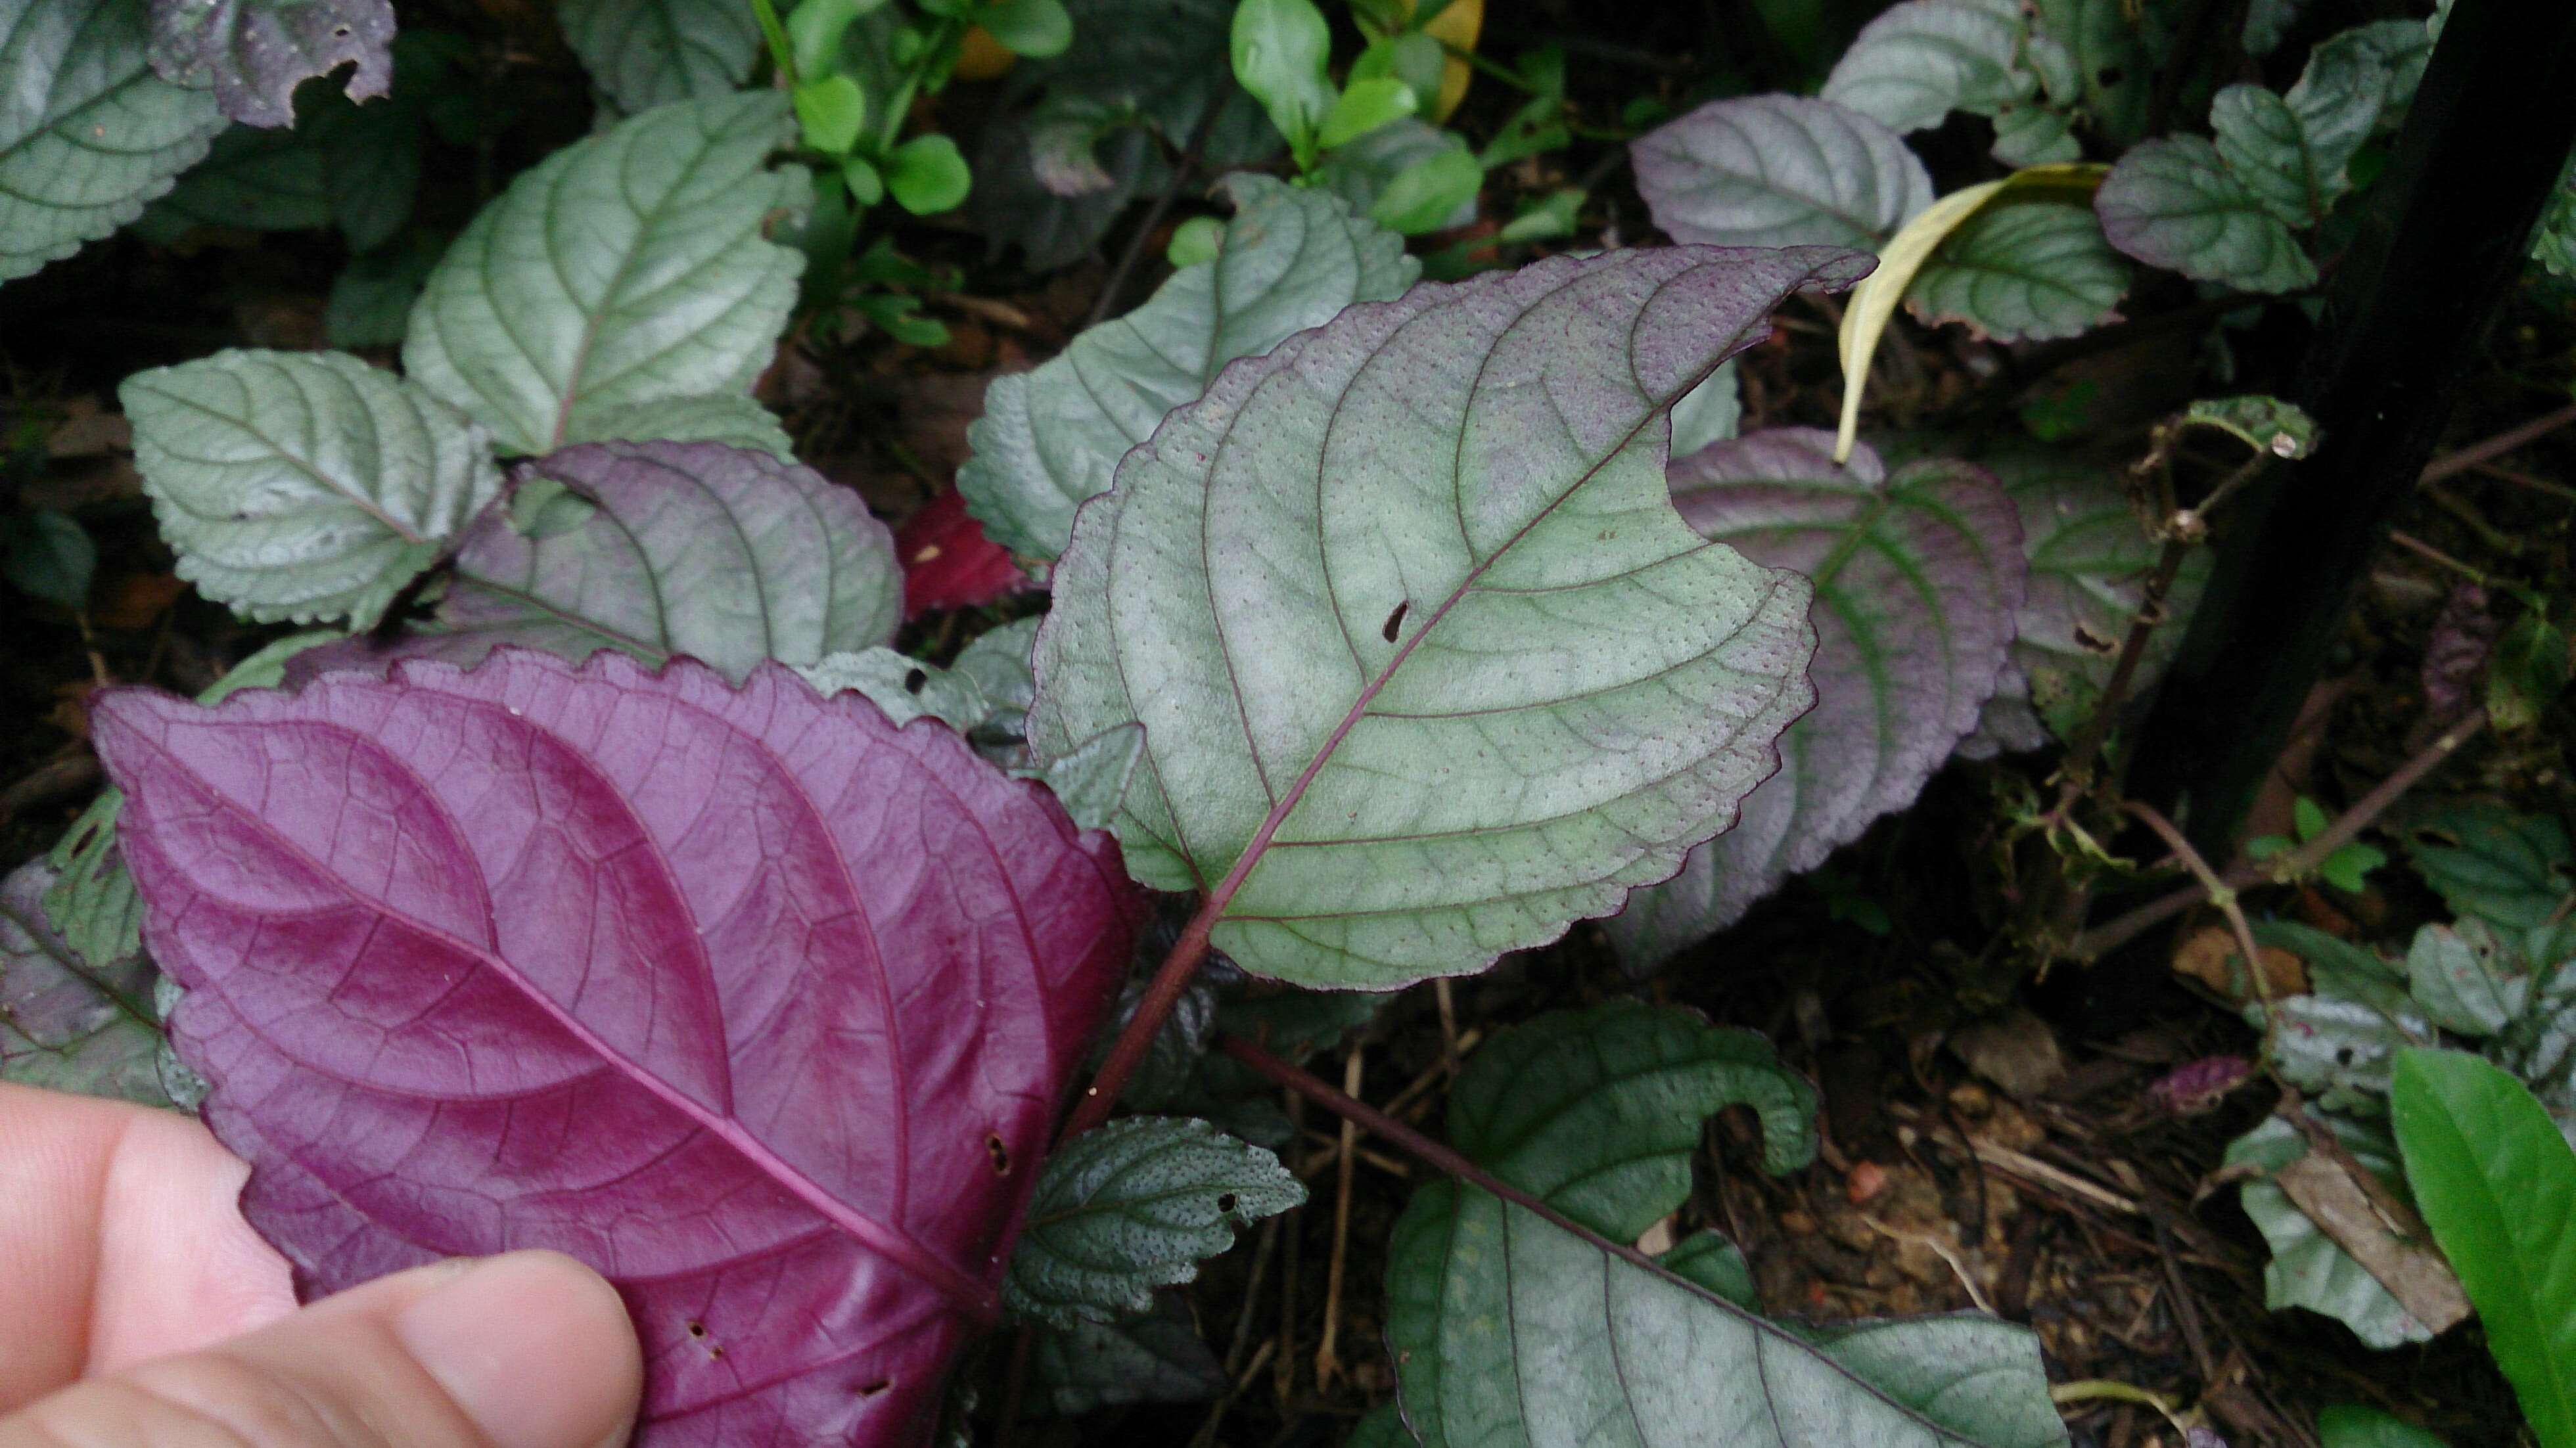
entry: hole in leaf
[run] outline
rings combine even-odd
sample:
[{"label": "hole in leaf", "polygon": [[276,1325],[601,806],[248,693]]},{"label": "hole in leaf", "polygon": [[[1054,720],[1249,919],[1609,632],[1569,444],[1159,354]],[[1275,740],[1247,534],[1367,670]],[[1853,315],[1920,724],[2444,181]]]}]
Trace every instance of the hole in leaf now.
[{"label": "hole in leaf", "polygon": [[333,33],[335,38],[344,39],[349,38],[352,33],[351,27],[345,24],[334,26]]},{"label": "hole in leaf", "polygon": [[693,1339],[704,1339],[707,1335],[707,1330],[702,1323],[694,1320],[686,1323],[686,1330]]},{"label": "hole in leaf", "polygon": [[888,1378],[879,1378],[855,1387],[854,1391],[862,1398],[874,1397],[890,1389],[893,1385],[892,1380]]},{"label": "hole in leaf", "polygon": [[1235,1193],[1221,1193],[1216,1200],[1216,1206],[1220,1213],[1230,1214],[1235,1211],[1238,1199]]},{"label": "hole in leaf", "polygon": [[1011,1166],[1009,1153],[1006,1145],[998,1135],[988,1135],[986,1146],[993,1170],[997,1176],[1008,1176]]},{"label": "hole in leaf", "polygon": [[2075,638],[2079,645],[2094,652],[2107,654],[2114,651],[2117,646],[2114,641],[2089,629],[2081,624],[2077,624],[2074,630]]},{"label": "hole in leaf", "polygon": [[2335,1058],[2338,1065],[2349,1066],[2354,1058],[2354,1051],[2350,1046],[2337,1048]]},{"label": "hole in leaf", "polygon": [[904,690],[910,694],[919,694],[927,682],[927,674],[923,669],[915,668],[908,670],[903,681]]},{"label": "hole in leaf", "polygon": [[1388,616],[1382,627],[1382,636],[1386,641],[1391,643],[1396,641],[1401,623],[1409,607],[1409,600],[1400,601]]},{"label": "hole in leaf", "polygon": [[725,1354],[724,1348],[719,1345],[709,1345],[707,1349],[708,1356],[712,1360],[721,1360]]}]

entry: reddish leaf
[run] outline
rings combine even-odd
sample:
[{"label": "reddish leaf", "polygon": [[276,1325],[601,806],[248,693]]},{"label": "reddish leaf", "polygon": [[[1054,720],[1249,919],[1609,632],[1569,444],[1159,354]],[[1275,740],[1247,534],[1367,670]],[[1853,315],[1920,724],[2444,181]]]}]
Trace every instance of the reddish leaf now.
[{"label": "reddish leaf", "polygon": [[98,745],[127,801],[120,840],[145,899],[151,951],[190,990],[173,1026],[181,1054],[213,1083],[208,1121],[255,1169],[244,1207],[316,1295],[443,1255],[550,1246],[587,1260],[619,1284],[643,1336],[649,1368],[644,1444],[906,1444],[924,1441],[953,1349],[994,1312],[998,1284],[1055,1107],[1123,964],[1137,900],[1105,835],[1078,833],[1049,795],[982,762],[949,729],[892,727],[856,694],[823,701],[784,667],[763,665],[738,692],[694,661],[654,673],[618,654],[579,665],[507,648],[470,673],[426,661],[321,679],[298,694],[248,691],[210,710],[150,691],[117,690],[98,707]]},{"label": "reddish leaf", "polygon": [[1029,579],[1008,551],[986,537],[981,524],[967,513],[963,497],[952,491],[941,495],[914,515],[896,534],[897,555],[904,570],[904,607],[907,620],[928,611],[984,605],[1026,586]]}]

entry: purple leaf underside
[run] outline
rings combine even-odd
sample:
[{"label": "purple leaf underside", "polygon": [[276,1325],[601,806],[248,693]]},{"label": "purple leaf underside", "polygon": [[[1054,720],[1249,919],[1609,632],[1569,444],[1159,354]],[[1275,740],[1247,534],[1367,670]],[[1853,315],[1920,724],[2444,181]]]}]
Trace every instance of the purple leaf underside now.
[{"label": "purple leaf underside", "polygon": [[907,1444],[925,1440],[952,1352],[995,1313],[996,1288],[1060,1095],[1123,968],[1137,904],[1106,835],[1078,832],[1048,795],[987,765],[940,725],[896,729],[856,694],[822,700],[784,667],[761,667],[739,691],[692,661],[656,673],[613,653],[581,666],[510,648],[470,672],[421,661],[200,707],[154,692],[121,689],[100,702],[95,738],[127,802],[121,840],[147,905],[146,942],[189,992],[173,1026],[180,1054],[213,1083],[207,1120],[255,1169],[243,1206],[315,1296],[443,1256],[543,1246],[581,1257],[616,1282],[636,1321],[649,1364],[642,1445]]}]

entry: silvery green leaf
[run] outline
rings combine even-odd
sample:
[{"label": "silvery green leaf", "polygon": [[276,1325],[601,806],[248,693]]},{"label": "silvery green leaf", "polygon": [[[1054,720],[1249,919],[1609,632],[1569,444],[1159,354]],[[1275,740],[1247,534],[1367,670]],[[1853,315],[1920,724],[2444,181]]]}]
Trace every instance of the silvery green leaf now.
[{"label": "silvery green leaf", "polygon": [[1785,95],[1764,95],[1709,102],[1630,143],[1637,183],[1657,226],[1679,241],[1727,245],[1774,246],[1820,243],[1874,250],[1934,197],[1928,172],[1892,130],[1871,117],[1828,100]]},{"label": "silvery green leaf", "polygon": [[878,647],[858,652],[829,654],[811,664],[797,666],[797,672],[820,692],[828,695],[851,689],[865,695],[898,727],[925,716],[936,718],[962,733],[980,724],[991,708],[972,678],[917,661],[890,648]]},{"label": "silvery green leaf", "polygon": [[1130,1116],[1074,1138],[1046,1161],[1002,1287],[1003,1300],[1014,1312],[1065,1328],[1085,1319],[1107,1323],[1151,1308],[1154,1288],[1195,1280],[1199,1262],[1229,1249],[1237,1229],[1305,1202],[1305,1188],[1270,1152],[1224,1135],[1202,1120]]},{"label": "silvery green leaf", "polygon": [[2304,458],[2319,442],[2322,432],[2311,415],[2296,405],[2266,394],[2244,394],[2229,397],[2193,400],[2184,410],[2185,423],[2220,429],[2244,442],[2248,447],[2284,459]]},{"label": "silvery green leaf", "polygon": [[2376,114],[2376,97],[2345,90],[2334,97],[2330,112],[2319,119],[2329,130],[2321,131],[2277,93],[2258,85],[2240,84],[2222,89],[2212,103],[2211,118],[2217,152],[2231,173],[2268,212],[2290,227],[2304,229],[2320,223],[2335,201],[2351,189],[2346,164],[2368,134],[2369,119]]},{"label": "silvery green leaf", "polygon": [[1449,169],[1476,169],[1472,150],[1460,135],[1409,116],[1381,127],[1333,151],[1311,175],[1316,186],[1341,198],[1355,212],[1408,235],[1468,225],[1476,218],[1476,191],[1472,185],[1455,197],[1438,187],[1425,188],[1417,184],[1422,178],[1439,176]]},{"label": "silvery green leaf", "polygon": [[1760,1312],[1757,1287],[1748,1262],[1741,1250],[1717,1231],[1704,1229],[1690,1235],[1661,1257],[1661,1266],[1747,1311]]},{"label": "silvery green leaf", "polygon": [[1142,725],[1130,724],[1108,730],[1049,763],[1038,773],[1078,826],[1085,829],[1107,828],[1123,804],[1143,754],[1144,739]]},{"label": "silvery green leaf", "polygon": [[[2332,1240],[2270,1178],[2308,1153],[2308,1143],[2297,1126],[2275,1115],[2229,1145],[2223,1160],[2225,1167],[2254,1169],[2260,1174],[2240,1186],[2240,1204],[2271,1247],[2271,1258],[2265,1269],[2266,1304],[2275,1311],[2302,1307],[2340,1320],[2367,1345],[2382,1351],[2431,1338],[2434,1334],[2358,1261]],[[2393,1188],[2403,1191],[2395,1149],[2384,1127],[2365,1128],[2337,1116],[2323,1119],[2359,1163]]]},{"label": "silvery green leaf", "polygon": [[1120,458],[1148,436],[1168,411],[1199,396],[1228,361],[1266,351],[1294,332],[1322,324],[1356,301],[1382,300],[1400,293],[1420,272],[1399,237],[1354,214],[1334,196],[1246,173],[1226,182],[1240,207],[1213,262],[1181,269],[1136,311],[1081,333],[1064,353],[1034,371],[997,377],[988,389],[984,415],[967,430],[973,455],[958,474],[957,487],[992,539],[1021,554],[1052,558],[1064,550],[1077,506],[1107,487]]},{"label": "silvery green leaf", "polygon": [[1731,1105],[1751,1105],[1761,1124],[1764,1168],[1777,1176],[1803,1168],[1817,1155],[1816,1094],[1757,1033],[1711,1025],[1689,1009],[1616,1000],[1587,1010],[1551,1012],[1499,1033],[1477,1052],[1457,1080],[1447,1108],[1450,1142],[1478,1164],[1611,1240],[1631,1241],[1687,1200],[1703,1123]]},{"label": "silvery green leaf", "polygon": [[278,127],[292,124],[294,91],[305,79],[330,75],[343,65],[355,65],[344,86],[352,101],[386,94],[394,80],[392,51],[397,20],[390,0],[151,0],[150,64],[165,81],[193,89],[210,89],[224,115],[253,126]]},{"label": "silvery green leaf", "polygon": [[748,80],[763,42],[752,5],[731,0],[558,0],[557,12],[565,38],[597,84],[621,112],[630,115],[673,101],[714,98],[732,94]]},{"label": "silvery green leaf", "polygon": [[2176,136],[2146,142],[2130,150],[2112,169],[2095,196],[2095,208],[2111,245],[2137,259],[2200,280],[2219,282],[2245,291],[2278,292],[2308,287],[2317,280],[2316,268],[2291,232],[2224,163],[2211,143],[2198,137]]},{"label": "silvery green leaf", "polygon": [[619,443],[584,444],[521,465],[514,488],[560,487],[535,509],[488,509],[458,543],[454,573],[431,621],[384,650],[357,639],[299,660],[299,672],[382,666],[391,657],[434,657],[469,666],[503,643],[540,648],[574,660],[611,648],[658,665],[677,655],[696,657],[737,682],[766,658],[796,665],[886,644],[900,619],[900,573],[890,532],[870,515],[855,493],[766,453],[710,443]]},{"label": "silvery green leaf", "polygon": [[1990,115],[2005,106],[2030,99],[2037,81],[2015,70],[2018,26],[2011,8],[1956,0],[1907,0],[1884,11],[1860,31],[1826,80],[1820,97],[1869,116],[1901,134],[1936,125],[1954,109]]},{"label": "silvery green leaf", "polygon": [[2556,277],[2576,277],[2576,166],[2570,166],[2549,198],[2532,238],[2531,256]]},{"label": "silvery green leaf", "polygon": [[713,393],[588,410],[578,415],[567,433],[566,444],[615,441],[713,442],[767,453],[784,462],[795,463],[792,443],[776,416],[754,398],[741,393]]},{"label": "silvery green leaf", "polygon": [[998,626],[977,637],[960,652],[953,665],[954,671],[973,680],[997,711],[1007,711],[1012,717],[1005,721],[1016,730],[1019,715],[1024,715],[1035,695],[1035,681],[1030,657],[1041,619],[1032,617]]},{"label": "silvery green leaf", "polygon": [[[2431,55],[2432,37],[2424,23],[2401,19],[2367,23],[2336,34],[2315,45],[2300,78],[2285,95],[2292,109],[2309,118],[2310,131],[2336,138],[2337,146],[2345,126],[2359,123],[2370,135],[2395,131],[2412,99]],[[2368,101],[2368,118],[2339,119],[2348,107],[2359,110]]]},{"label": "silvery green leaf", "polygon": [[2576,925],[2566,902],[2576,893],[2576,858],[2562,822],[2544,813],[2519,813],[2482,801],[2468,801],[2425,812],[2409,822],[2410,855],[2417,871],[2457,915],[2483,921],[2534,964],[2553,964],[2576,950]]},{"label": "silvery green leaf", "polygon": [[2242,44],[2247,55],[2258,57],[2265,56],[2277,48],[2310,0],[2251,0],[2245,15],[2242,31]]},{"label": "silvery green leaf", "polygon": [[116,823],[124,802],[122,792],[111,787],[101,791],[45,857],[56,874],[41,900],[46,919],[75,953],[88,960],[113,960],[140,954],[141,900],[116,848]]},{"label": "silvery green leaf", "polygon": [[1378,988],[1481,968],[1502,952],[1553,940],[1576,918],[1613,912],[1633,887],[1670,876],[1691,847],[1731,824],[1742,797],[1774,767],[1773,739],[1808,706],[1806,585],[1696,537],[1672,510],[1663,475],[1669,407],[1766,331],[1769,312],[1790,292],[1849,285],[1866,259],[1831,250],[1746,251],[1685,247],[1558,259],[1353,309],[1221,374],[1205,398],[1171,413],[1079,517],[1038,642],[1029,741],[1042,762],[1124,722],[1146,725],[1146,759],[1116,825],[1131,874],[1157,888],[1188,890],[1223,879],[1213,943],[1248,970],[1310,984]]},{"label": "silvery green leaf", "polygon": [[2011,1323],[1964,1315],[1838,1329],[1813,1342],[1680,1277],[1653,1273],[1475,1188],[1442,1180],[1418,1192],[1394,1231],[1389,1262],[1389,1340],[1397,1359],[1405,1418],[1427,1448],[1506,1442],[1540,1448],[1673,1448],[1714,1443],[1781,1448],[1830,1443],[1838,1448],[2061,1448],[2069,1439],[2051,1404],[2035,1336]]},{"label": "silvery green leaf", "polygon": [[2065,114],[2028,104],[1995,117],[1993,156],[2009,166],[2018,167],[2078,161],[2082,156],[2082,148]]},{"label": "silvery green leaf", "polygon": [[[2172,19],[2166,6],[2130,4],[2128,0],[2034,0],[2027,49],[2035,53],[2045,44],[2063,48],[2072,69],[2077,92],[2072,98],[2099,134],[2119,146],[2131,145],[2146,133],[2155,81],[2161,67],[2171,63]],[[2062,106],[2068,102],[2060,80],[2051,79],[2049,101]]]},{"label": "silvery green leaf", "polygon": [[1736,364],[1731,360],[1672,407],[1670,457],[1682,458],[1737,435],[1742,415],[1740,381]]},{"label": "silvery green leaf", "polygon": [[119,393],[133,426],[136,460],[164,537],[178,554],[177,571],[207,596],[257,620],[349,620],[353,630],[368,629],[400,590],[433,561],[499,491],[501,478],[483,428],[423,388],[343,354],[236,351],[128,377]]},{"label": "silvery green leaf", "polygon": [[1907,291],[1908,305],[1928,323],[1956,321],[1993,340],[2009,342],[2071,337],[2116,318],[2116,307],[2132,279],[2129,263],[2110,245],[2095,214],[2085,206],[2040,201],[1986,207],[1945,237]]},{"label": "silvery green leaf", "polygon": [[0,93],[0,281],[26,275],[133,220],[203,154],[225,122],[210,94],[172,85],[152,73],[148,60],[145,0],[17,0],[0,13],[0,60],[10,81]]},{"label": "silvery green leaf", "polygon": [[2522,1014],[2531,1002],[2534,979],[2507,954],[2484,923],[2470,918],[2453,927],[2431,923],[2419,928],[2409,948],[2406,967],[2412,998],[2432,1025],[2467,1036],[2481,1038],[2497,1035]]},{"label": "silvery green leaf", "polygon": [[105,957],[87,957],[47,922],[43,899],[57,883],[56,867],[36,860],[0,879],[0,1080],[49,1089],[167,1105],[156,1061],[164,1040],[152,1007],[153,965],[136,947]]},{"label": "silvery green leaf", "polygon": [[770,155],[789,141],[788,100],[774,91],[660,106],[551,154],[485,207],[442,257],[411,317],[403,358],[410,377],[482,421],[506,451],[539,454],[588,429],[591,416],[626,406],[745,390],[768,363],[795,299],[802,254],[764,239],[772,216],[804,205],[810,186],[801,167],[767,168]]},{"label": "silvery green leaf", "polygon": [[1033,1366],[1048,1403],[1058,1415],[1077,1415],[1124,1404],[1198,1402],[1221,1397],[1230,1385],[1221,1363],[1193,1326],[1186,1303],[1175,1293],[1160,1293],[1151,1313],[1111,1324],[1078,1319],[1065,1326],[1037,1324]]},{"label": "silvery green leaf", "polygon": [[[2052,448],[2014,445],[1978,457],[2015,499],[2029,568],[2027,593],[2016,618],[2012,659],[1979,726],[1958,752],[1972,758],[2041,747],[2053,736],[2051,718],[2082,717],[2112,671],[2159,550],[2141,528],[2114,469]],[[2138,676],[2138,688],[2149,689],[2169,662],[2209,573],[2207,553],[2195,549],[2167,596],[2168,623],[2151,634]]]},{"label": "silvery green leaf", "polygon": [[[1739,1255],[1711,1233],[1677,1246],[1659,1273],[1610,1255],[1528,1211],[1458,1182],[1438,1181],[1418,1192],[1394,1231],[1388,1272],[1389,1328],[1407,1422],[1429,1448],[1500,1441],[1532,1445],[1835,1444],[1838,1448],[1962,1444],[2039,1448],[2065,1443],[2029,1333],[1991,1319],[1935,1318],[1801,1334],[1759,1318],[1733,1295],[1750,1292]],[[1497,1037],[1469,1061],[1451,1101],[1453,1143],[1496,1176],[1612,1240],[1624,1240],[1678,1206],[1690,1190],[1689,1164],[1705,1116],[1748,1094],[1761,1105],[1770,1168],[1793,1168],[1814,1151],[1813,1096],[1756,1037],[1708,1027],[1686,1011],[1625,1001],[1587,1011],[1549,1014]]]},{"label": "silvery green leaf", "polygon": [[1835,465],[1830,431],[1769,428],[1674,461],[1668,469],[1675,504],[1692,528],[1759,563],[1804,574],[1814,586],[1817,650],[1810,674],[1818,704],[1780,738],[1782,769],[1747,797],[1735,828],[1693,851],[1678,877],[1638,892],[1605,927],[1631,969],[1641,971],[1731,924],[1789,876],[1813,868],[1883,815],[1906,806],[1972,729],[2005,667],[2027,574],[2015,502],[1986,471],[1957,461],[1917,460],[1890,477],[1876,452],[1862,444],[1847,465]]}]

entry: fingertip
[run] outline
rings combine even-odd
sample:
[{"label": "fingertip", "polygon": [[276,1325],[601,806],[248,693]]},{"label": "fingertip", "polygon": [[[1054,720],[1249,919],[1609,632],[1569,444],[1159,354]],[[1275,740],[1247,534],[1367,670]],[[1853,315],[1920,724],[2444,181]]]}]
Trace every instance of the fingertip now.
[{"label": "fingertip", "polygon": [[404,1347],[496,1448],[603,1448],[628,1441],[643,1389],[641,1352],[622,1298],[599,1274],[568,1256],[548,1251],[523,1251],[475,1262],[405,1306],[394,1320],[394,1332]]}]

